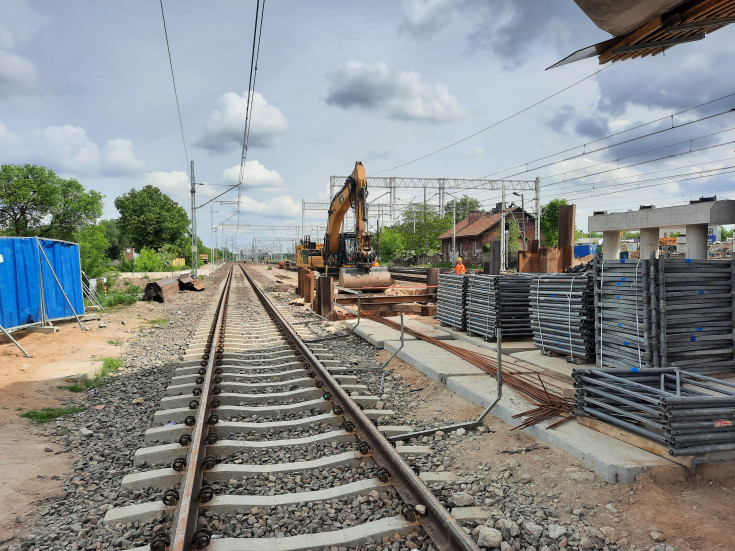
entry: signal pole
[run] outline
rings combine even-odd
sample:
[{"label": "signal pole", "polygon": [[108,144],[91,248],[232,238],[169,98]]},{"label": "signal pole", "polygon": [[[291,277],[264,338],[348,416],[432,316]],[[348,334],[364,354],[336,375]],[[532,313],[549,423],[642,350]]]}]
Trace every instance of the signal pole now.
[{"label": "signal pole", "polygon": [[192,243],[192,269],[191,273],[192,277],[197,277],[198,265],[197,239],[196,216],[195,198],[196,188],[194,166],[194,161],[191,161],[191,211],[192,219],[191,223]]}]

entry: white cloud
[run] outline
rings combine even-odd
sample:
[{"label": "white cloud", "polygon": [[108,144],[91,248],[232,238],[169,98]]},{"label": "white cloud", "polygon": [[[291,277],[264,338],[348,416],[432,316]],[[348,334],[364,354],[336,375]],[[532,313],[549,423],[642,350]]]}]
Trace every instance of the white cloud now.
[{"label": "white cloud", "polygon": [[407,30],[413,35],[419,37],[428,37],[434,34],[448,24],[456,13],[459,6],[464,0],[404,0],[403,5],[404,14],[402,28]]},{"label": "white cloud", "polygon": [[[268,169],[256,159],[251,161],[246,161],[245,165],[243,187],[245,189],[251,189],[266,190],[269,188],[278,187],[283,184],[283,179],[277,171]],[[223,171],[222,176],[223,182],[227,184],[237,184],[239,180],[240,170],[240,165],[236,165]]]},{"label": "white cloud", "polygon": [[483,148],[480,146],[476,146],[471,149],[464,152],[464,156],[471,157],[477,157],[475,158],[483,157],[485,156],[485,152]]},{"label": "white cloud", "polygon": [[184,192],[187,196],[190,192],[190,176],[183,171],[174,171],[168,172],[160,171],[145,173],[143,181],[145,185],[150,185],[158,188],[168,195],[180,195]]},{"label": "white cloud", "polygon": [[5,51],[0,51],[0,98],[27,93],[33,91],[37,85],[38,79],[38,74],[34,64],[29,60],[15,54]]},{"label": "white cloud", "polygon": [[101,155],[102,167],[104,171],[115,173],[135,173],[141,171],[144,167],[143,161],[137,158],[133,150],[133,145],[131,140],[117,138],[119,139],[109,140]]},{"label": "white cloud", "polygon": [[50,126],[32,133],[33,141],[36,151],[36,156],[55,167],[67,170],[78,171],[88,171],[97,167],[99,160],[98,146],[87,138],[86,132],[83,128],[67,125],[62,126]]},{"label": "white cloud", "polygon": [[262,202],[247,196],[242,196],[240,202],[240,211],[247,214],[258,214],[268,216],[283,218],[296,216],[301,214],[301,204],[288,195],[280,195]]},{"label": "white cloud", "polygon": [[330,75],[331,82],[326,99],[326,103],[347,109],[357,107],[379,111],[392,118],[437,123],[452,121],[465,117],[466,112],[444,84],[429,84],[422,82],[420,75],[416,72],[392,71],[382,62],[371,64],[352,60]]},{"label": "white cloud", "polygon": [[[208,149],[218,151],[225,151],[237,147],[241,147],[245,120],[247,91],[241,95],[235,92],[229,92],[222,95],[215,103],[215,108],[210,115],[206,123],[204,134],[195,145]],[[272,147],[277,143],[277,138],[288,130],[288,124],[283,114],[276,106],[270,105],[260,93],[255,92],[253,97],[252,112],[252,117],[248,147]]]},{"label": "white cloud", "polygon": [[6,125],[0,120],[0,145],[6,145],[17,142],[21,139],[9,131],[7,129]]}]

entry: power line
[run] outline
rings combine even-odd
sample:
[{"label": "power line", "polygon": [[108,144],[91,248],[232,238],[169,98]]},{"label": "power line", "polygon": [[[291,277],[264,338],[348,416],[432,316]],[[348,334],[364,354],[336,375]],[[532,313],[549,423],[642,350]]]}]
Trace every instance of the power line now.
[{"label": "power line", "polygon": [[[262,26],[265,4],[265,0],[263,0],[263,10],[260,9],[260,0],[257,1],[252,46],[250,72],[246,102],[246,119],[243,131],[243,144],[241,152],[240,173],[237,184],[233,184],[229,188],[196,208],[200,208],[211,202],[216,200],[236,188],[238,189],[238,209],[237,213],[239,222],[239,211],[240,195],[244,178],[244,169],[247,152],[247,145],[249,138],[249,131],[251,119],[250,115],[252,110],[252,99],[254,95],[255,72],[257,71],[257,62],[259,57],[260,43],[260,37],[262,34]],[[259,27],[261,32],[258,31]]]},{"label": "power line", "polygon": [[729,145],[735,143],[734,141],[725,142],[683,152],[664,156],[649,160],[617,167],[613,169],[606,170],[580,176],[574,178],[566,179],[566,175],[572,173],[612,163],[618,163],[622,160],[632,158],[679,145],[689,143],[691,148],[691,143],[694,141],[735,130],[735,127],[702,136],[682,141],[630,155],[598,163],[584,167],[563,172],[548,176],[546,178],[554,178],[562,175],[564,179],[557,182],[542,183],[540,187],[548,187],[556,185],[618,170],[667,159]]},{"label": "power line", "polygon": [[504,123],[526,112],[573,87],[587,80],[612,66],[608,65],[600,69],[585,77],[522,109],[482,129],[445,146],[407,162],[370,174],[372,176],[390,171],[407,166],[451,148],[472,138]]},{"label": "power line", "polygon": [[171,53],[167,31],[166,23],[163,4],[163,0],[159,0],[166,43],[174,91],[182,140],[185,154],[187,170],[190,165],[183,127],[182,118],[176,84],[175,79]]},{"label": "power line", "polygon": [[723,96],[688,108],[645,123],[640,124],[630,128],[617,132],[608,135],[589,142],[559,151],[533,160],[518,164],[508,168],[496,171],[484,177],[486,178],[524,166],[575,150],[576,149],[583,148],[586,152],[586,147],[595,143],[626,133],[660,122],[667,119],[672,119],[672,127],[674,127],[673,122],[673,117],[678,116],[689,111],[703,107],[730,97],[735,96],[735,92]]},{"label": "power line", "polygon": [[508,178],[519,175],[535,171],[568,161],[581,158],[602,151],[610,149],[652,136],[678,129],[686,126],[714,118],[722,115],[735,113],[735,108],[691,121],[686,122],[678,125],[656,131],[633,138],[595,149],[591,151],[585,151],[579,154],[557,160],[535,167],[531,168],[509,175]]}]

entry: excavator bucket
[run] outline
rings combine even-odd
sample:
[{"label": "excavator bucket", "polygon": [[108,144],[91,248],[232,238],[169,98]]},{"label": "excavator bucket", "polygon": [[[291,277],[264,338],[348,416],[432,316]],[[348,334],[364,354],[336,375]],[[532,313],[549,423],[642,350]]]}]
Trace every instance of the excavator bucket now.
[{"label": "excavator bucket", "polygon": [[364,289],[371,288],[383,290],[391,285],[391,277],[387,267],[372,267],[369,272],[359,268],[340,268],[339,275],[339,286],[347,288],[358,289]]}]

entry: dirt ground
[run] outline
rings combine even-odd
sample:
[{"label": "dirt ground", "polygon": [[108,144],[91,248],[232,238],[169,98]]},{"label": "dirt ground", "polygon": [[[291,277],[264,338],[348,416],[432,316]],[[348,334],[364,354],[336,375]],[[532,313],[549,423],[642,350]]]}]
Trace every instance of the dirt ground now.
[{"label": "dirt ground", "polygon": [[[453,447],[454,470],[478,472],[482,466],[490,466],[490,472],[497,472],[515,462],[519,479],[530,478],[528,485],[537,494],[553,494],[560,504],[574,508],[586,505],[597,505],[589,510],[586,518],[599,527],[611,526],[631,544],[642,547],[653,545],[650,535],[653,526],[667,537],[666,542],[681,551],[735,550],[735,527],[730,520],[735,502],[735,477],[696,474],[684,482],[656,481],[645,475],[633,484],[608,484],[599,480],[574,481],[569,477],[573,473],[588,473],[589,469],[573,456],[537,440],[489,415],[484,424],[494,432],[477,434],[463,440]],[[457,422],[476,419],[483,409],[468,403],[399,359],[393,359],[389,368],[400,375],[403,381],[421,390],[417,394],[426,401],[410,413],[416,418],[448,417]],[[391,355],[384,350],[375,353],[379,361],[384,361]],[[607,508],[608,503],[617,514]]]},{"label": "dirt ground", "polygon": [[[681,551],[735,550],[735,524],[730,521],[735,503],[735,465],[731,463],[699,467],[684,480],[686,475],[672,464],[674,476],[653,477],[644,474],[633,484],[608,484],[597,478],[591,479],[591,471],[572,455],[538,441],[489,415],[484,424],[493,432],[476,434],[459,442],[453,449],[454,470],[477,472],[482,466],[489,466],[492,473],[514,464],[520,479],[529,478],[528,486],[538,495],[553,495],[560,505],[576,508],[586,505],[586,518],[598,527],[609,526],[614,528],[618,537],[639,548],[651,547],[655,543],[649,535],[655,529],[664,535],[666,543]],[[417,419],[433,418],[439,415],[457,422],[476,419],[483,409],[467,402],[396,357],[389,368],[402,375],[403,381],[421,390],[416,393],[426,401],[410,413]],[[265,265],[254,265],[257,278],[262,284],[287,283],[296,284],[295,272],[275,269],[269,271]],[[391,355],[386,351],[376,351],[376,356],[381,363]]]},{"label": "dirt ground", "polygon": [[17,347],[4,336],[0,336],[0,424],[3,428],[3,437],[0,441],[0,514],[0,544],[12,537],[16,518],[29,510],[33,501],[56,493],[61,485],[59,481],[68,471],[73,459],[48,442],[40,433],[40,425],[19,416],[23,411],[62,406],[62,398],[70,396],[69,391],[58,388],[67,376],[82,372],[93,367],[102,358],[120,356],[127,341],[134,337],[142,322],[162,317],[158,314],[161,305],[157,303],[139,302],[129,307],[112,312],[102,312],[100,316],[106,327],[100,327],[100,320],[91,320],[84,323],[90,330],[83,333],[76,322],[60,322],[58,332],[50,334],[17,331],[12,335],[33,357],[27,359]]}]

